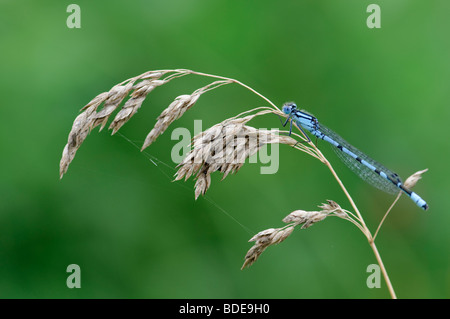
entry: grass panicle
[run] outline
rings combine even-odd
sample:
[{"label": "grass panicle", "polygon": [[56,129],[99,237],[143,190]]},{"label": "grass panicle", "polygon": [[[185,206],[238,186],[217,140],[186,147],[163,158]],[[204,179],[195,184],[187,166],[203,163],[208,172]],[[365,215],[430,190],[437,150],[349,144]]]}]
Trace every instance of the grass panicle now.
[{"label": "grass panicle", "polygon": [[[397,297],[375,243],[375,239],[386,217],[400,197],[400,193],[385,214],[373,236],[353,199],[329,162],[318,148],[300,128],[299,133],[280,131],[256,129],[246,123],[258,116],[271,114],[286,118],[285,114],[271,101],[266,97],[247,85],[235,79],[183,69],[149,71],[124,81],[112,87],[108,92],[104,92],[96,96],[84,107],[74,121],[60,160],[60,179],[66,173],[78,150],[92,129],[100,125],[100,131],[105,127],[115,111],[119,110],[110,123],[109,128],[114,134],[136,114],[149,94],[156,88],[182,76],[193,75],[214,79],[211,83],[198,89],[191,93],[178,96],[158,117],[154,126],[147,135],[141,149],[147,148],[178,119],[196,104],[202,94],[226,85],[235,84],[251,92],[266,102],[268,106],[253,108],[219,123],[200,133],[193,138],[188,154],[178,166],[178,170],[175,175],[175,181],[195,177],[195,199],[206,193],[211,185],[211,173],[220,172],[224,179],[230,174],[239,171],[247,159],[259,151],[265,144],[284,144],[301,151],[319,160],[327,167],[349,201],[352,211],[344,209],[335,202],[330,200],[319,206],[320,210],[315,211],[295,210],[283,219],[285,226],[280,228],[270,228],[260,232],[249,240],[255,243],[246,254],[243,269],[253,264],[269,246],[276,245],[288,238],[295,228],[306,229],[330,216],[334,216],[351,222],[364,234],[376,258],[392,298]],[[405,187],[410,188],[415,186],[427,169],[414,173],[404,182]]]},{"label": "grass panicle", "polygon": [[231,173],[236,173],[243,165],[246,159],[258,152],[264,145],[278,143],[294,146],[298,141],[288,136],[281,135],[276,131],[262,130],[246,125],[246,123],[255,117],[267,113],[263,111],[241,118],[236,118],[228,119],[202,132],[194,137],[191,146],[191,150],[186,156],[182,162],[178,165],[179,169],[175,175],[175,180],[187,179],[194,175],[196,179],[195,190],[195,198],[197,199],[200,194],[204,195],[211,183],[211,179],[210,175],[214,172],[218,171],[223,174],[222,180]]},{"label": "grass panicle", "polygon": [[279,228],[269,228],[258,233],[249,240],[249,242],[255,242],[245,256],[245,261],[241,268],[243,269],[252,265],[257,260],[267,247],[278,244],[285,240],[293,231],[297,226],[301,225],[299,229],[306,229],[330,216],[336,216],[347,220],[349,217],[346,211],[341,208],[335,201],[328,200],[327,203],[319,206],[320,211],[314,211],[296,210],[287,215],[282,221],[289,225]]}]

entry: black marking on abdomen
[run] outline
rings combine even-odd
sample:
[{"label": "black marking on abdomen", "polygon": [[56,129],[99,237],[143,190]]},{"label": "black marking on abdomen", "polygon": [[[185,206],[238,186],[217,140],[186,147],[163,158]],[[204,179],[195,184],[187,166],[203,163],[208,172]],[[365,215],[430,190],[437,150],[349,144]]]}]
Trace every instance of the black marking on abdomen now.
[{"label": "black marking on abdomen", "polygon": [[412,191],[410,191],[410,190],[406,188],[401,184],[399,187],[398,185],[398,187],[411,197]]}]

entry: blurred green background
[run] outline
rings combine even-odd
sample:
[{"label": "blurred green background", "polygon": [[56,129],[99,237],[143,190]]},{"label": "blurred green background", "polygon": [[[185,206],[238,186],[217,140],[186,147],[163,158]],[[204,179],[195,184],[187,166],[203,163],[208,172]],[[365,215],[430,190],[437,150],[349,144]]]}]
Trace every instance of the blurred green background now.
[{"label": "blurred green background", "polygon": [[[375,1],[381,8],[381,29],[369,29],[366,24],[368,1],[356,0],[336,1],[208,1],[204,0],[76,1],[81,8],[81,30],[66,27],[68,1],[37,1],[1,0],[0,5],[1,74],[0,143],[0,298],[390,298],[383,280],[381,289],[367,289],[367,265],[377,262],[363,235],[349,223],[332,217],[306,230],[296,230],[283,244],[267,249],[253,266],[241,272],[240,267],[251,244],[246,241],[260,230],[283,225],[281,219],[295,209],[313,210],[328,198],[347,208],[351,207],[325,166],[301,152],[280,145],[280,166],[276,175],[260,175],[261,164],[247,164],[237,173],[220,182],[220,176],[215,176],[206,197],[194,201],[193,182],[170,182],[176,170],[169,153],[177,142],[170,139],[172,129],[184,126],[192,131],[194,119],[203,119],[203,129],[264,102],[238,86],[227,86],[207,94],[148,149],[148,154],[167,164],[154,165],[122,136],[94,130],[79,150],[64,179],[58,180],[59,161],[72,123],[81,108],[96,95],[133,76],[155,69],[184,68],[236,78],[264,94],[278,105],[293,99],[353,144],[405,178],[417,170],[430,168],[415,189],[431,206],[425,213],[404,196],[389,216],[376,242],[399,298],[450,298],[449,226],[450,222],[448,140],[450,58],[450,1]],[[193,75],[175,81],[152,92],[139,111],[119,132],[140,146],[161,111],[179,94],[188,94],[209,81]],[[355,200],[372,232],[394,198],[367,185],[342,164],[324,142],[318,145],[328,157]],[[77,263],[81,268],[81,289],[66,288],[66,266]],[[250,124],[268,128],[280,127],[278,117],[270,117]]]}]

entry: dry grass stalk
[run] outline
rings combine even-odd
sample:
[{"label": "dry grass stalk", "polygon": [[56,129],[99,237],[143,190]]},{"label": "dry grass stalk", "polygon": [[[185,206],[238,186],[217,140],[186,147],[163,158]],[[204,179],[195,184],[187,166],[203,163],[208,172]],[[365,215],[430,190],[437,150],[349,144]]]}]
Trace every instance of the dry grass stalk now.
[{"label": "dry grass stalk", "polygon": [[[409,189],[413,188],[422,177],[422,173],[423,174],[428,171],[428,169],[424,169],[413,174],[406,179],[404,183],[404,186]],[[402,193],[400,190],[397,196],[393,202],[384,215],[377,228],[372,238],[371,239],[372,242],[374,242],[385,220],[392,209],[399,199],[401,197]]]},{"label": "dry grass stalk", "polygon": [[333,215],[344,219],[348,219],[347,212],[340,207],[336,202],[328,200],[326,204],[324,204],[318,207],[322,209],[321,211],[310,211],[298,210],[294,211],[285,217],[282,222],[289,224],[281,228],[271,228],[260,232],[251,238],[248,242],[255,242],[255,243],[246,254],[244,263],[241,269],[251,266],[256,261],[266,248],[272,245],[275,245],[285,240],[292,232],[296,226],[301,225],[301,229],[305,229],[323,220],[327,217]]},{"label": "dry grass stalk", "polygon": [[216,171],[220,171],[223,175],[223,179],[230,173],[236,173],[242,166],[247,158],[259,151],[261,147],[267,144],[279,143],[294,146],[298,141],[288,136],[280,135],[276,131],[260,130],[246,125],[246,123],[258,115],[267,114],[267,110],[241,118],[235,118],[226,120],[221,123],[217,124],[194,137],[191,146],[192,148],[183,161],[178,165],[179,169],[175,175],[175,180],[186,179],[194,175],[196,179],[195,190],[195,198],[197,199],[200,194],[204,195],[211,183],[211,174]]}]

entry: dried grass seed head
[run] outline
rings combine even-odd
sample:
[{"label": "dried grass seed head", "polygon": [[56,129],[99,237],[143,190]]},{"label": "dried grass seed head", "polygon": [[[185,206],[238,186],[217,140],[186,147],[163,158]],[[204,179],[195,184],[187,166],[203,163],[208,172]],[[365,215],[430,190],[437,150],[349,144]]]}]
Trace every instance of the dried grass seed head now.
[{"label": "dried grass seed head", "polygon": [[294,230],[294,226],[289,226],[282,228],[271,228],[260,232],[251,238],[249,241],[250,242],[254,241],[255,243],[249,250],[246,255],[244,262],[241,269],[248,267],[254,263],[264,251],[269,246],[278,244],[285,240],[292,232]]},{"label": "dried grass seed head", "polygon": [[260,130],[246,125],[244,125],[256,115],[252,115],[244,118],[239,118],[229,119],[217,124],[194,137],[191,145],[192,149],[186,156],[184,160],[178,165],[179,169],[175,175],[175,180],[186,179],[193,175],[203,180],[197,182],[195,186],[195,192],[196,198],[201,194],[205,194],[210,185],[210,174],[216,171],[220,171],[224,178],[230,173],[236,173],[244,164],[245,160],[260,150],[262,146],[272,143],[280,143],[294,145],[298,142],[291,137],[278,135],[277,131]]},{"label": "dried grass seed head", "polygon": [[329,214],[322,211],[312,211],[296,210],[291,213],[284,218],[282,222],[289,223],[294,223],[294,225],[299,225],[303,224],[301,228],[305,229],[320,221],[324,220],[328,215]]},{"label": "dried grass seed head", "polygon": [[198,94],[191,95],[180,95],[160,114],[154,127],[149,133],[145,139],[144,143],[141,149],[142,151],[149,146],[155,141],[157,137],[165,132],[171,123],[180,118],[187,110],[193,106],[198,99],[200,95]]},{"label": "dried grass seed head", "polygon": [[428,169],[424,169],[424,170],[419,171],[408,177],[404,183],[404,186],[407,188],[413,188],[422,177],[423,174],[428,171]]},{"label": "dried grass seed head", "polygon": [[[121,111],[113,122],[112,127],[114,133],[137,111],[146,95],[155,87],[163,84],[169,80],[159,80],[159,78],[168,72],[151,71],[127,80],[114,86],[108,92],[104,92],[98,95],[82,108],[82,113],[78,115],[74,121],[68,137],[68,141],[63,150],[60,165],[60,175],[61,179],[66,172],[77,151],[91,130],[101,124],[101,129],[105,126],[110,116],[114,110],[118,108],[122,101],[133,91],[131,98],[124,105],[125,110]],[[102,103],[103,106],[100,111],[97,111]]]}]

